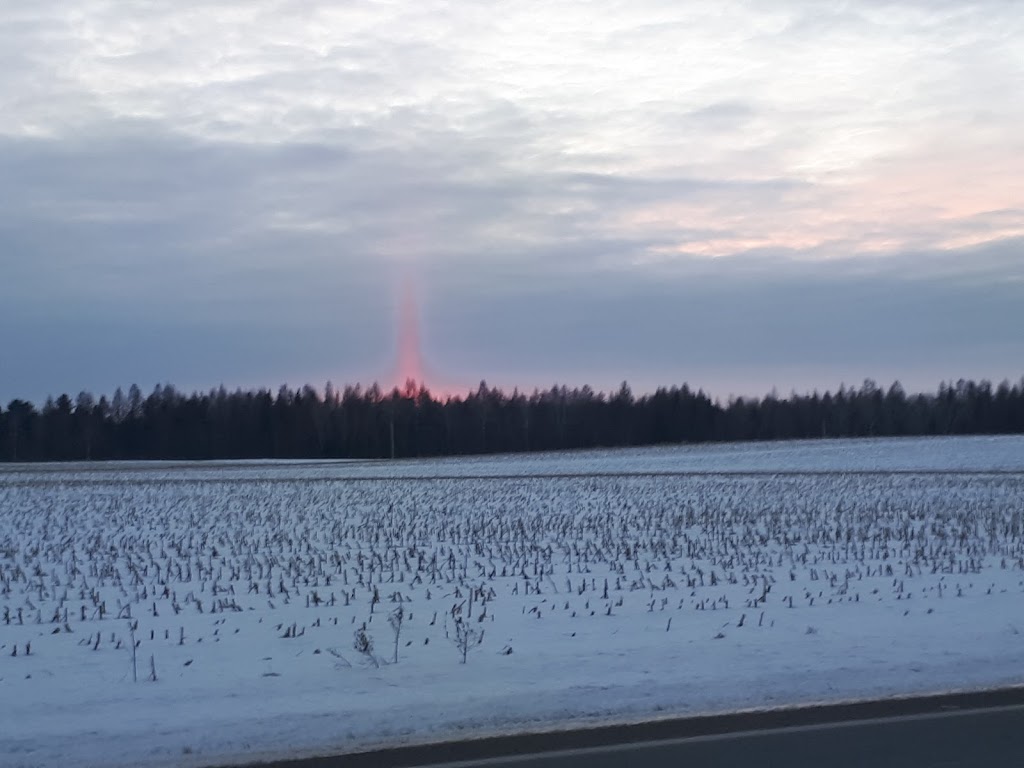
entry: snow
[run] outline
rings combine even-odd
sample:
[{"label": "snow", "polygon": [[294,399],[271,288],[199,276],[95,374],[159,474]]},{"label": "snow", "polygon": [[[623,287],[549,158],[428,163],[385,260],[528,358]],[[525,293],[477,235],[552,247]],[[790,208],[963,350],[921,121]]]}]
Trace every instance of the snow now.
[{"label": "snow", "polygon": [[571,474],[647,474],[767,472],[855,472],[892,471],[1024,472],[1024,438],[1017,436],[973,436],[961,437],[869,438],[682,445],[509,455],[397,460],[254,460],[195,462],[154,461],[23,464],[0,465],[0,482],[30,482],[58,476],[64,482],[119,481],[127,475],[147,480],[179,480],[186,469],[190,479],[340,480],[349,479],[447,477],[540,476]]},{"label": "snow", "polygon": [[[337,752],[470,735],[844,699],[1018,684],[1024,662],[1024,448],[1022,437],[753,444],[404,462],[19,466],[0,472],[0,611],[9,610],[10,624],[0,622],[0,766],[110,765],[208,765]],[[478,589],[467,627],[484,632],[463,666],[454,643],[453,605],[466,612],[472,588]],[[396,665],[388,618],[397,592],[405,613]],[[364,622],[375,647],[376,665],[353,649],[353,631]],[[138,682],[132,682],[130,621],[138,621]],[[148,681],[152,656],[158,680]],[[374,586],[382,600],[370,609]]]}]

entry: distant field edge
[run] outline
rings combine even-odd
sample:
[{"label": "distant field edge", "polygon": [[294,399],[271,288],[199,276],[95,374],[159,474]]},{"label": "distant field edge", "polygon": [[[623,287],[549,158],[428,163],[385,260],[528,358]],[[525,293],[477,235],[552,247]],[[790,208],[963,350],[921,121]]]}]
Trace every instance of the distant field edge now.
[{"label": "distant field edge", "polygon": [[857,477],[929,477],[1024,478],[1024,468],[1016,469],[895,469],[891,470],[869,469],[849,469],[772,470],[760,469],[649,471],[605,471],[442,474],[402,475],[373,474],[344,476],[278,477],[204,477],[200,479],[185,477],[141,477],[129,480],[107,476],[90,478],[87,471],[73,477],[42,477],[6,479],[0,471],[0,487],[37,487],[55,485],[70,487],[105,485],[122,482],[150,485],[173,486],[199,482],[209,485],[265,484],[355,484],[373,482],[406,483],[445,482],[494,482],[540,480],[634,479],[763,478],[773,479],[819,477],[828,478]]},{"label": "distant field edge", "polygon": [[[730,750],[746,755],[761,754],[768,762],[743,762],[748,765],[777,765],[767,754],[797,749],[810,755],[825,750],[843,750],[847,745],[876,754],[875,741],[887,754],[870,765],[901,765],[907,768],[968,765],[984,755],[975,752],[967,763],[941,748],[947,739],[953,746],[969,736],[986,738],[989,749],[1003,749],[1004,755],[1024,756],[1024,684],[995,689],[970,690],[789,706],[680,717],[666,716],[639,721],[526,731],[519,733],[410,744],[335,755],[231,763],[230,768],[348,768],[481,765],[506,766],[673,764],[677,758],[698,758],[698,765],[700,755],[683,755],[681,749],[708,754],[709,766],[727,758]],[[829,753],[828,762],[833,765],[857,764],[853,753]],[[228,763],[210,763],[210,768],[228,768]]]}]

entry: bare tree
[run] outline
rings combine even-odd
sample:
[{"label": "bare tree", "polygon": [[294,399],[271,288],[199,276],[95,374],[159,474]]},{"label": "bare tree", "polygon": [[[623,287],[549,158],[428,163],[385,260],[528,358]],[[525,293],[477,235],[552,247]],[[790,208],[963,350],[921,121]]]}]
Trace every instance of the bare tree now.
[{"label": "bare tree", "polygon": [[461,663],[466,664],[468,653],[470,649],[482,643],[484,635],[484,630],[475,628],[466,621],[460,615],[455,617],[454,622],[454,636],[452,640],[461,656]]}]

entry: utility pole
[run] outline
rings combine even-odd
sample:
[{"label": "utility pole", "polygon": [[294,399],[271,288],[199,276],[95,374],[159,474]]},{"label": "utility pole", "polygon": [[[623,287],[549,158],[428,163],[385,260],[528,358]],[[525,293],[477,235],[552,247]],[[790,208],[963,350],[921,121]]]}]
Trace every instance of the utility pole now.
[{"label": "utility pole", "polygon": [[394,405],[392,402],[392,408],[390,422],[390,456],[393,461],[395,458],[395,440],[394,409]]}]

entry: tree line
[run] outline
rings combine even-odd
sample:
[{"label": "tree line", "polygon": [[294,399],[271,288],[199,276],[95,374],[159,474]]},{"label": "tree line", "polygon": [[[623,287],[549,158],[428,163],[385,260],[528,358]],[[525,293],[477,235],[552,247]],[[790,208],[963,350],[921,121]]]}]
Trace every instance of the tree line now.
[{"label": "tree line", "polygon": [[540,451],[693,442],[847,437],[1024,433],[1024,378],[1018,384],[965,381],[941,384],[936,392],[908,395],[897,381],[885,390],[869,379],[858,388],[841,387],[835,392],[730,399],[725,404],[685,385],[659,388],[653,393],[635,397],[626,383],[613,393],[561,386],[528,394],[481,386],[464,396],[438,397],[413,380],[388,392],[378,386],[312,387],[228,391],[224,388],[186,394],[169,385],[158,385],[147,396],[136,386],[97,398],[88,392],[49,398],[41,408],[21,399],[0,408],[0,461],[43,461],[143,459],[374,458]]}]

